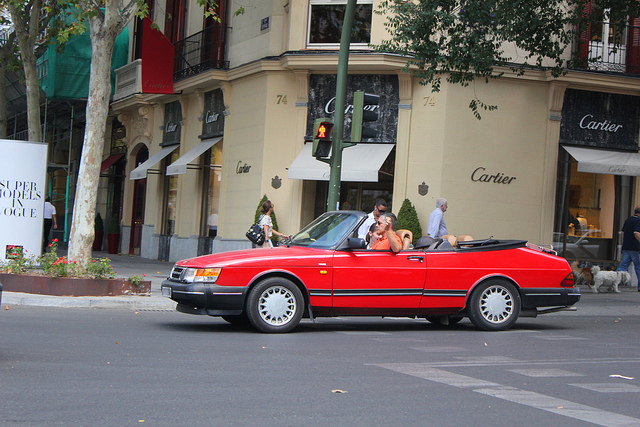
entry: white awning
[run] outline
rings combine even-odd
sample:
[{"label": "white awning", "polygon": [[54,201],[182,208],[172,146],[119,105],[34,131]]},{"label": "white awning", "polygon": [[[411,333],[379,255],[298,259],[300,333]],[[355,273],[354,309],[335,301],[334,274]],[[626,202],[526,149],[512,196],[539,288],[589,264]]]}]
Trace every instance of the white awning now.
[{"label": "white awning", "polygon": [[578,171],[602,174],[606,174],[636,176],[640,176],[640,154],[629,152],[623,152],[595,149],[563,146],[566,151],[578,162]]},{"label": "white awning", "polygon": [[167,167],[166,174],[168,175],[185,174],[187,169],[188,164],[192,162],[218,142],[223,139],[220,136],[219,138],[215,138],[204,140],[196,146],[190,150],[177,160]]},{"label": "white awning", "polygon": [[[361,143],[344,149],[342,156],[341,181],[378,182],[378,171],[395,145],[390,143],[388,144],[368,144]],[[330,176],[330,168],[329,164],[317,160],[312,155],[312,143],[306,143],[288,170],[288,178],[293,179],[328,181]]]},{"label": "white awning", "polygon": [[147,160],[131,171],[130,176],[130,180],[143,179],[147,177],[147,171],[158,163],[172,152],[180,146],[178,145],[173,145],[171,146],[163,147],[160,151],[156,153]]}]

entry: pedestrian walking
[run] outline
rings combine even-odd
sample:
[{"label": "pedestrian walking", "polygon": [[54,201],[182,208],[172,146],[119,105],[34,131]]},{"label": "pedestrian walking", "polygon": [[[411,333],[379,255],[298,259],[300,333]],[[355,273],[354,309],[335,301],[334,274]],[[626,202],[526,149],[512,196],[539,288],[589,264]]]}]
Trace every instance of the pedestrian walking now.
[{"label": "pedestrian walking", "polygon": [[622,260],[617,269],[617,271],[628,271],[629,265],[632,261],[638,282],[638,291],[640,292],[640,217],[640,206],[636,206],[634,210],[634,214],[625,221],[622,228]]}]

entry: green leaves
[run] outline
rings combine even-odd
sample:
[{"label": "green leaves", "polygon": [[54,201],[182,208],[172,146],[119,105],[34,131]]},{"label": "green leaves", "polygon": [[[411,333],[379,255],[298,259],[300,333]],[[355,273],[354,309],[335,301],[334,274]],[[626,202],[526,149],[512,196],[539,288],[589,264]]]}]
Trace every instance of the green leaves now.
[{"label": "green leaves", "polygon": [[[385,25],[390,34],[389,38],[374,48],[379,51],[399,54],[408,57],[406,69],[415,75],[423,85],[431,85],[434,92],[439,91],[443,77],[449,83],[465,86],[479,79],[487,81],[502,77],[505,68],[520,75],[529,70],[544,70],[556,77],[564,74],[568,50],[576,33],[576,25],[583,17],[581,0],[417,0],[409,2],[401,0],[382,0],[376,13],[387,16]],[[621,10],[628,14],[640,7],[635,0],[593,0],[599,3],[606,4],[614,10]],[[480,119],[479,110],[491,111],[497,109],[474,98],[469,106],[475,116]]]}]

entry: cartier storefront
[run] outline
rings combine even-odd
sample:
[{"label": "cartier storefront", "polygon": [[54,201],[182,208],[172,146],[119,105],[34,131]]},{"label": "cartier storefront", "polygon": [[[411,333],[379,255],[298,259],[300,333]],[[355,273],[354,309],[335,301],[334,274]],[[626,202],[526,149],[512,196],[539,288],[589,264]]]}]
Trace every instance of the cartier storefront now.
[{"label": "cartier storefront", "polygon": [[554,235],[554,245],[560,254],[568,259],[605,262],[619,260],[620,230],[623,222],[632,212],[632,200],[636,177],[640,175],[640,155],[638,151],[638,141],[640,109],[640,97],[625,95],[566,89],[561,121]]}]

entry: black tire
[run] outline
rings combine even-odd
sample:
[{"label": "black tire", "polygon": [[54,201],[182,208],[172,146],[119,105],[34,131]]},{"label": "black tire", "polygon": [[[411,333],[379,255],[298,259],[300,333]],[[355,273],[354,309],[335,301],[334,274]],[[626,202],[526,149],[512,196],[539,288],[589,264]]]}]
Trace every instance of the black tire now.
[{"label": "black tire", "polygon": [[447,315],[441,316],[435,315],[431,315],[424,318],[431,323],[436,325],[440,325],[449,326],[454,325],[461,321],[464,318],[460,316]]},{"label": "black tire", "polygon": [[476,287],[470,297],[467,308],[467,314],[472,323],[479,329],[489,331],[496,331],[509,329],[516,321],[519,315],[521,306],[521,301],[519,293],[513,284],[501,279],[490,279]]},{"label": "black tire", "polygon": [[247,326],[251,325],[246,314],[241,314],[239,315],[227,315],[221,316],[222,319],[229,323],[233,325],[242,326]]},{"label": "black tire", "polygon": [[298,287],[289,280],[277,277],[272,277],[259,282],[251,291],[248,297],[246,313],[251,324],[261,332],[272,333],[284,333],[289,332],[298,326],[304,312],[305,304],[302,293]]}]

